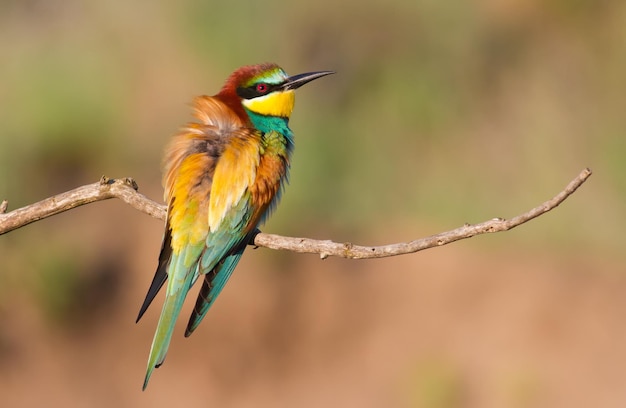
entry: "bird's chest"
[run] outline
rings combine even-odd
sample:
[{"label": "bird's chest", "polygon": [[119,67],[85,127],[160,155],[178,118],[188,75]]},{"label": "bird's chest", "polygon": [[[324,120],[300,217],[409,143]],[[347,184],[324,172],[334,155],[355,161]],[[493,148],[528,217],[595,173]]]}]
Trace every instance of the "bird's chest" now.
[{"label": "bird's chest", "polygon": [[266,132],[262,137],[259,162],[254,183],[250,186],[250,190],[252,201],[257,205],[263,207],[270,205],[272,201],[279,193],[288,175],[289,165],[289,161],[292,148],[290,140],[283,135],[277,132]]}]

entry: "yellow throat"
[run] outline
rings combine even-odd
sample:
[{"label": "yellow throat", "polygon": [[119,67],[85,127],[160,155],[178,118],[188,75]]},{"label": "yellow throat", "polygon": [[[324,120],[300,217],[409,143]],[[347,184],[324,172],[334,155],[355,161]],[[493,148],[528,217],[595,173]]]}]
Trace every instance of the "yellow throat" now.
[{"label": "yellow throat", "polygon": [[249,110],[260,115],[289,118],[293,109],[295,101],[295,94],[294,90],[288,90],[284,91],[276,91],[263,96],[250,99],[244,99],[242,102],[245,107]]}]

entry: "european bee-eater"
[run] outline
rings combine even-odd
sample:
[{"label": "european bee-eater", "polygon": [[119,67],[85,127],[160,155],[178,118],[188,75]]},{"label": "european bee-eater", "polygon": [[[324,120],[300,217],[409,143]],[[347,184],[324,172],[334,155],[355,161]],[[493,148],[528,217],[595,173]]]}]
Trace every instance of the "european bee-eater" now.
[{"label": "european bee-eater", "polygon": [[140,319],[164,283],[168,281],[164,303],[151,347],[143,389],[145,390],[153,370],[161,365],[165,358],[175,325],[188,291],[199,277],[203,278],[202,285],[185,332],[185,337],[189,336],[197,327],[229,278],[260,223],[265,219],[276,205],[287,178],[294,141],[288,123],[295,101],[294,91],[302,85],[334,72],[322,71],[289,76],[276,64],[260,64],[240,68],[229,77],[220,92],[214,96],[200,96],[194,100],[194,113],[198,121],[190,123],[174,137],[165,154],[163,182],[165,202],[168,206],[165,231],[156,272],[136,321]]}]

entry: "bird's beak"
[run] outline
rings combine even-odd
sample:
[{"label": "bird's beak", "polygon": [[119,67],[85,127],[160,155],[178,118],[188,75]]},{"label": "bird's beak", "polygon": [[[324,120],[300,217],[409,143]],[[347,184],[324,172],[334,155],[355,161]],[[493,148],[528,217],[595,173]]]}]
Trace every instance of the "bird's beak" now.
[{"label": "bird's beak", "polygon": [[334,74],[334,71],[319,71],[317,72],[312,72],[295,75],[288,78],[280,87],[284,90],[294,90],[309,82],[327,75]]}]

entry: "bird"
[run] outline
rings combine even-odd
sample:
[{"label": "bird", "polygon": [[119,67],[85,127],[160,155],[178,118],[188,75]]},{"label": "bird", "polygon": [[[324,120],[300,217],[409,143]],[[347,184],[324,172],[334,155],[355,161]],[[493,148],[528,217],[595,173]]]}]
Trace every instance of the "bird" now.
[{"label": "bird", "polygon": [[165,298],[150,350],[143,387],[145,391],[154,369],[162,365],[167,353],[175,325],[188,292],[199,278],[202,282],[196,301],[185,331],[186,338],[196,329],[227,282],[247,246],[277,204],[287,181],[294,144],[294,137],[288,123],[294,106],[296,89],[314,80],[335,73],[331,71],[318,71],[289,76],[274,62],[240,67],[230,75],[219,92],[213,96],[199,96],[194,99],[193,112],[196,120],[187,124],[173,138],[165,150],[162,181],[167,212],[164,233],[156,271],[136,321],[140,320],[166,281]]}]

